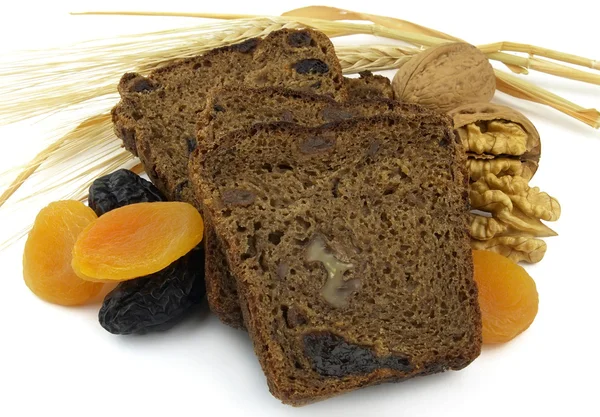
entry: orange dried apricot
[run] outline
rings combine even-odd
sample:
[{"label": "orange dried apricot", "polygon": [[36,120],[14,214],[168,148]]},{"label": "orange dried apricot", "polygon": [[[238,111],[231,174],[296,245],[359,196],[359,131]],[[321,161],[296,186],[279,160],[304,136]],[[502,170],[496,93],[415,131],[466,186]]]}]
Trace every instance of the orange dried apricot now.
[{"label": "orange dried apricot", "polygon": [[31,291],[39,297],[49,302],[61,305],[79,305],[84,303],[100,292],[103,284],[84,281],[76,275],[71,266],[72,249],[79,234],[91,223],[98,218],[93,210],[78,201],[70,200],[52,202],[39,212],[29,233],[25,245],[23,259],[23,273],[24,281]]},{"label": "orange dried apricot", "polygon": [[478,298],[482,314],[483,336],[483,343],[489,344],[506,342],[511,340],[529,327],[536,317],[538,309],[538,294],[535,283],[523,267],[502,255],[489,251],[473,250],[474,277],[478,287]]},{"label": "orange dried apricot", "polygon": [[148,275],[162,270],[197,246],[203,238],[203,220],[198,211],[191,204],[180,202],[152,202],[127,205],[111,211],[101,216],[81,233],[74,246],[72,265],[74,270],[81,278],[91,281],[123,281]]}]

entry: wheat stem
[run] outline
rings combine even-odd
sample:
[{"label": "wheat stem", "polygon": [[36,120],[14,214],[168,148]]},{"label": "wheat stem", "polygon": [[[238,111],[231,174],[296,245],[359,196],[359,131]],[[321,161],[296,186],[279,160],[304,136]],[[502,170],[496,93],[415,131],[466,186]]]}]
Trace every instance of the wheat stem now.
[{"label": "wheat stem", "polygon": [[490,59],[534,70],[552,75],[593,84],[600,85],[600,73],[596,74],[591,72],[581,70],[542,59],[534,57],[524,57],[508,54],[501,52],[493,52],[485,54]]},{"label": "wheat stem", "polygon": [[593,69],[600,70],[600,61],[574,55],[537,46],[519,43],[504,41],[506,42],[499,42],[477,46],[483,53],[491,53],[501,51],[526,53],[531,56],[535,55],[544,57],[571,64],[582,66]]},{"label": "wheat stem", "polygon": [[[60,138],[38,154],[28,163],[8,187],[0,196],[0,207],[21,187],[23,183],[35,173],[41,165],[51,157],[57,154],[59,150],[63,149],[75,141],[80,141],[85,140],[85,148],[90,146],[88,139],[105,139],[107,130],[112,134],[110,114],[104,113],[85,120],[73,130]],[[72,152],[71,155],[76,155],[76,152]],[[64,159],[59,163],[65,163]]]},{"label": "wheat stem", "polygon": [[595,109],[587,109],[582,107],[544,89],[527,82],[511,74],[495,69],[498,90],[515,97],[547,105],[568,115],[596,129],[600,128],[600,112]]}]

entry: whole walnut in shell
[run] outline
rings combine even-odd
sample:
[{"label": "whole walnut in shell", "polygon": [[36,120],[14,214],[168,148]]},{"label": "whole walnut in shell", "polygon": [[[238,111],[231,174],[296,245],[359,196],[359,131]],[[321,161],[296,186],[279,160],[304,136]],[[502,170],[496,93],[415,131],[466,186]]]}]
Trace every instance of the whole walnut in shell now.
[{"label": "whole walnut in shell", "polygon": [[392,82],[395,98],[398,100],[416,103],[444,112],[449,111],[461,105],[478,102],[489,102],[493,97],[496,85],[494,72],[492,67],[484,54],[475,47],[466,43],[449,43],[430,48],[414,56],[398,70]]}]

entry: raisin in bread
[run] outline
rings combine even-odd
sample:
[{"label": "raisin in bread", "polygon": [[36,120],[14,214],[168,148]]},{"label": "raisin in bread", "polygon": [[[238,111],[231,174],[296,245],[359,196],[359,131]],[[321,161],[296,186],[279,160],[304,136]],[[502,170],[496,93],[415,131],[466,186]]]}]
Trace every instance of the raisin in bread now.
[{"label": "raisin in bread", "polygon": [[481,323],[468,234],[468,177],[463,153],[450,128],[448,118],[442,116],[417,119],[397,115],[343,121],[312,129],[283,122],[254,126],[228,134],[210,151],[197,150],[190,176],[222,244],[238,285],[239,297],[248,331],[272,394],[287,404],[299,405],[377,383],[403,380],[414,376],[464,368],[479,355],[481,346]]},{"label": "raisin in bread", "polygon": [[[308,126],[318,126],[322,124],[351,118],[387,114],[407,114],[407,117],[423,117],[434,112],[418,105],[383,99],[373,100],[363,99],[338,102],[326,96],[273,87],[257,89],[240,86],[232,86],[211,91],[207,104],[198,121],[198,142],[200,147],[209,148],[219,141],[222,136],[232,131],[245,128],[253,124],[280,121],[286,121]],[[209,219],[205,218],[206,240],[206,275],[207,297],[211,310],[225,323],[237,328],[244,327],[241,310],[239,305],[235,281],[230,272],[219,244],[216,239]]]},{"label": "raisin in bread", "polygon": [[361,71],[358,78],[345,78],[346,85],[350,99],[365,99],[384,98],[393,99],[393,88],[392,90],[390,79],[381,75],[375,75],[368,71]]},{"label": "raisin in bread", "polygon": [[322,33],[308,29],[302,30],[283,29],[271,33],[263,39],[253,38],[242,43],[213,50],[203,55],[176,61],[153,71],[146,77],[133,73],[124,74],[118,86],[121,100],[111,113],[116,133],[123,141],[125,147],[139,157],[150,179],[170,199],[194,202],[187,175],[187,165],[190,152],[197,146],[195,127],[198,115],[204,109],[207,94],[212,88],[242,83],[254,86],[284,86],[288,88],[310,91],[330,96],[336,99],[345,99],[347,94],[341,68],[330,40]]}]

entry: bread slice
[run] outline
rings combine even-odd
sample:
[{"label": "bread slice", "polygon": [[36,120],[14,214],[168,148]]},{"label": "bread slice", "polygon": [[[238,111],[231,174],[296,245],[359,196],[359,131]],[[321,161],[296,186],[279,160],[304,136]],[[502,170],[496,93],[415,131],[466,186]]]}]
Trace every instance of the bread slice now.
[{"label": "bread slice", "polygon": [[191,180],[220,239],[237,282],[245,322],[272,394],[287,404],[299,405],[373,384],[463,368],[479,356],[481,345],[481,323],[468,234],[468,177],[462,149],[452,133],[448,117],[381,116],[373,118],[347,120],[312,129],[283,122],[259,125],[227,134],[209,151],[197,150],[191,168]]},{"label": "bread slice", "polygon": [[212,88],[242,83],[254,86],[284,86],[288,88],[310,91],[342,100],[347,97],[344,79],[332,43],[323,33],[307,29],[303,30],[282,29],[271,33],[263,39],[254,38],[238,44],[213,50],[203,55],[176,61],[151,72],[147,77],[134,73],[125,74],[117,87],[122,99],[112,111],[112,117],[116,134],[122,139],[126,148],[139,157],[150,179],[169,199],[194,202],[187,175],[187,167],[189,155],[197,145],[195,125],[199,114],[204,108],[207,94]]},{"label": "bread slice", "polygon": [[[208,149],[218,142],[223,135],[238,129],[242,129],[257,123],[266,123],[280,121],[287,121],[306,126],[318,126],[322,124],[352,118],[388,114],[407,114],[407,117],[422,117],[433,112],[417,105],[382,99],[367,99],[338,102],[326,96],[277,88],[252,89],[241,86],[232,86],[212,91],[209,96],[205,110],[200,116],[198,123],[198,142],[200,147]],[[206,238],[206,272],[207,298],[211,309],[223,322],[237,328],[243,328],[244,324],[238,298],[235,280],[231,274],[221,248],[214,235],[210,221],[205,218]]]},{"label": "bread slice", "polygon": [[382,98],[393,99],[394,97],[390,79],[381,75],[375,75],[368,71],[361,71],[358,78],[346,78],[345,81],[349,96],[349,99],[371,99]]}]

